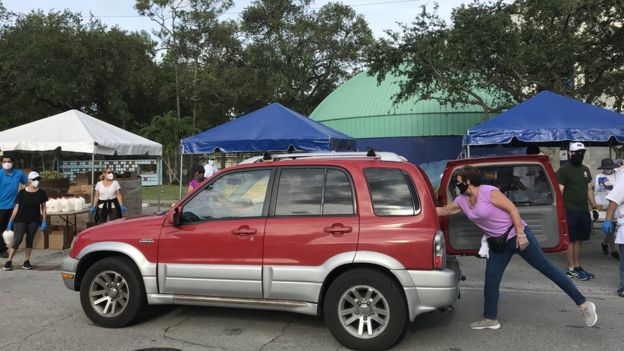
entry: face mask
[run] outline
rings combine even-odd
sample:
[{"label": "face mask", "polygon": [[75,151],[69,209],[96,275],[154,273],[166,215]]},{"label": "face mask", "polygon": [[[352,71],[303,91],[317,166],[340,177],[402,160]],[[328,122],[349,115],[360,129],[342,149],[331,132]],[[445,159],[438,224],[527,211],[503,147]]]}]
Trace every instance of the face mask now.
[{"label": "face mask", "polygon": [[12,167],[13,166],[11,162],[6,162],[8,163],[3,163],[2,166],[5,170],[10,170]]},{"label": "face mask", "polygon": [[114,176],[112,173],[108,173],[106,177],[108,180],[113,180]]},{"label": "face mask", "polygon": [[36,188],[38,188],[39,184],[39,181],[37,180],[33,180],[32,182],[32,186]]},{"label": "face mask", "polygon": [[580,152],[580,153],[578,152],[570,156],[570,162],[575,166],[581,166],[584,158],[584,153]]},{"label": "face mask", "polygon": [[457,183],[457,187],[459,190],[461,195],[464,195],[466,192],[468,188],[468,184],[467,184],[463,182],[461,183]]}]

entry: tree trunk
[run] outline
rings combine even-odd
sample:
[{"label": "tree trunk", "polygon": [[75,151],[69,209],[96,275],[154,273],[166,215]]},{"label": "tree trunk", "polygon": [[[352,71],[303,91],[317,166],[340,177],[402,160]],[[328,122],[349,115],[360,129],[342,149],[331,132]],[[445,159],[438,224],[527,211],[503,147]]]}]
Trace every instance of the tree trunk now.
[{"label": "tree trunk", "polygon": [[181,119],[181,114],[180,97],[179,76],[179,64],[177,61],[174,66],[175,78],[176,99],[177,113],[178,120],[179,119]]}]

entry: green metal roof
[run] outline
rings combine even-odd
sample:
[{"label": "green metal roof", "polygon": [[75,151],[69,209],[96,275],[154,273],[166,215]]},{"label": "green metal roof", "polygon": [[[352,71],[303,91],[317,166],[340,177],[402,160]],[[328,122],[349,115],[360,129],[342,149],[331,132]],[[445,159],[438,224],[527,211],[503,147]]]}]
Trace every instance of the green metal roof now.
[{"label": "green metal roof", "polygon": [[320,103],[309,117],[339,131],[356,138],[379,137],[422,136],[464,135],[466,130],[482,122],[484,114],[482,109],[475,105],[442,105],[435,100],[420,100],[413,98],[395,105],[393,96],[399,91],[398,80],[396,76],[387,75],[385,79],[379,86],[375,77],[368,76],[365,71],[356,75],[339,87]]}]

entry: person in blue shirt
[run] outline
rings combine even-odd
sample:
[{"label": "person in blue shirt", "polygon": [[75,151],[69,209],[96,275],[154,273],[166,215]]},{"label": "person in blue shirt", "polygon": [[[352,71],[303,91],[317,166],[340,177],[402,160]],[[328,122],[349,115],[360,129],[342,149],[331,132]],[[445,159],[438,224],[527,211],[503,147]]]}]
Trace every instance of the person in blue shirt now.
[{"label": "person in blue shirt", "polygon": [[[4,232],[7,229],[8,223],[12,214],[20,183],[25,185],[28,181],[27,176],[22,171],[13,168],[14,163],[12,157],[8,155],[2,155],[2,170],[0,170],[0,233]],[[0,240],[0,256],[4,258],[8,258],[7,247],[3,240]]]}]

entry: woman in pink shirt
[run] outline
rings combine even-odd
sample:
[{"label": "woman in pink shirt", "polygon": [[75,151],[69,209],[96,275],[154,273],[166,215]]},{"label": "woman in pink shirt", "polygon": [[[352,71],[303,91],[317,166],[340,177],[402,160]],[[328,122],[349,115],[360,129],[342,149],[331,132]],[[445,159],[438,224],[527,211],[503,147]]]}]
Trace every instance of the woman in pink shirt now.
[{"label": "woman in pink shirt", "polygon": [[469,220],[479,227],[487,237],[490,248],[486,266],[484,292],[484,319],[470,324],[471,329],[497,329],[501,327],[497,318],[500,283],[504,272],[513,255],[517,253],[534,268],[543,274],[560,287],[581,309],[584,315],[586,325],[591,328],[597,321],[597,317],[595,304],[587,300],[578,290],[571,280],[547,259],[530,229],[525,222],[521,219],[519,211],[511,201],[495,187],[488,185],[481,185],[481,176],[478,168],[467,166],[460,170],[457,176],[457,187],[462,194],[446,206],[436,208],[438,216],[454,215],[461,212],[465,213]]},{"label": "woman in pink shirt", "polygon": [[204,176],[204,167],[200,166],[201,165],[197,165],[193,167],[193,179],[189,182],[187,191],[190,192],[194,189],[198,187],[206,178]]}]

